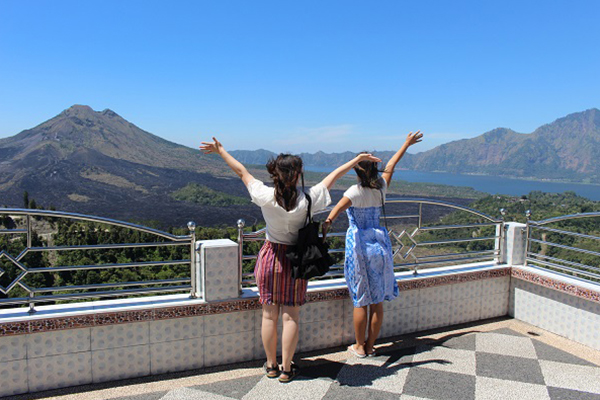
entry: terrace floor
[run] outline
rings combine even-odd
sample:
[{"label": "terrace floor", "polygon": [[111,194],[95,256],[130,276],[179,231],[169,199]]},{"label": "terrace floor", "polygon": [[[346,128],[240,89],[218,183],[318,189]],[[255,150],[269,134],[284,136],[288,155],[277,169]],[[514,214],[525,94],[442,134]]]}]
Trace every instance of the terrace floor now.
[{"label": "terrace floor", "polygon": [[301,368],[301,375],[288,385],[262,376],[261,361],[222,367],[84,386],[5,398],[18,400],[33,399],[89,400],[100,399],[139,400],[198,399],[355,399],[501,399],[600,399],[600,352],[514,319],[499,319],[384,339],[378,346],[378,356],[361,359],[351,356],[344,347],[315,352],[298,354],[296,359]]}]

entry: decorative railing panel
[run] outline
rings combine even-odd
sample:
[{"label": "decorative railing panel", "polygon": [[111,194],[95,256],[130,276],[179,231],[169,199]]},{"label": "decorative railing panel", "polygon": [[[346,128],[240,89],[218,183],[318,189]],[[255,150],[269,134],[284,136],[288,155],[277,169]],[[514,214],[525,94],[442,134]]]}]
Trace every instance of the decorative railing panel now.
[{"label": "decorative railing panel", "polygon": [[[447,202],[427,199],[407,199],[387,199],[386,203],[387,215],[381,219],[387,222],[389,236],[392,242],[395,267],[395,271],[411,270],[417,275],[420,268],[480,261],[498,261],[500,256],[500,245],[504,232],[504,221],[464,206]],[[257,242],[265,241],[265,228],[251,232],[246,232],[244,220],[239,220],[238,227],[240,282],[241,287],[254,285],[252,268],[256,259],[259,246]],[[330,254],[337,258],[338,264],[331,267],[330,271],[326,276],[315,279],[326,279],[343,277],[343,260],[345,232],[338,230],[327,235],[331,247]],[[435,226],[434,221],[455,220],[460,222]],[[449,213],[464,214],[462,218],[448,218]],[[316,219],[329,213],[329,209],[316,214]],[[440,209],[433,212],[426,213],[427,206]],[[396,212],[395,206],[400,206],[401,212]],[[341,216],[337,220],[346,219]]]},{"label": "decorative railing panel", "polygon": [[[140,225],[94,216],[54,211],[22,209],[0,209],[0,261],[0,294],[0,306],[9,305],[28,304],[32,313],[36,303],[42,303],[99,298],[145,295],[155,293],[190,292],[192,296],[197,292],[195,286],[195,222],[188,223],[189,235],[176,235]],[[104,282],[101,270],[145,270],[145,277],[153,278],[153,274],[148,271],[148,267],[161,267],[186,266],[182,276],[162,279],[158,272],[158,279],[127,280],[128,274],[123,272],[121,281],[112,276],[110,282]],[[189,258],[174,258],[159,260],[130,260],[138,249],[144,249],[144,254],[153,251],[159,253],[166,248],[183,248],[183,251],[171,251],[176,255],[187,253]],[[98,260],[105,260],[114,262],[89,262],[76,265],[60,265],[61,258],[57,254],[77,254],[82,261],[92,261],[86,252],[93,252]],[[128,238],[148,240],[128,243],[111,243],[110,239],[118,229],[126,229],[129,233]],[[69,234],[78,236],[84,244],[43,245],[49,241],[60,241]],[[65,284],[43,286],[45,274],[58,274],[54,280]],[[70,283],[68,278],[77,274],[85,274],[76,276],[87,283],[77,285]],[[14,297],[13,293],[18,290],[26,296]],[[36,221],[39,229],[48,231],[44,235],[36,231]],[[46,236],[46,240],[41,239],[41,234]]]},{"label": "decorative railing panel", "polygon": [[560,216],[540,221],[530,220],[531,214],[528,210],[527,216],[525,264],[534,266],[574,276],[594,282],[600,283],[600,212],[593,212]]}]

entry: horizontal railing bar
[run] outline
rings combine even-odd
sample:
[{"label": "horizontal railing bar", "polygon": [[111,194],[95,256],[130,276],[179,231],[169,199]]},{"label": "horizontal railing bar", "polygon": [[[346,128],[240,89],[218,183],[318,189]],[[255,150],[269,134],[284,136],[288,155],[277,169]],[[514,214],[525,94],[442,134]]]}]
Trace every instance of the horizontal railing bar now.
[{"label": "horizontal railing bar", "polygon": [[578,248],[564,245],[551,242],[544,241],[536,239],[530,238],[529,241],[550,246],[561,248],[578,252],[586,254],[592,254],[590,255],[600,256],[600,252],[595,252],[595,251]]},{"label": "horizontal railing bar", "polygon": [[109,249],[124,248],[136,248],[153,247],[176,246],[180,246],[189,245],[189,242],[154,242],[150,243],[134,243],[112,244],[85,245],[63,246],[35,247],[28,248],[28,252],[49,251],[56,251],[79,250]]},{"label": "horizontal railing bar", "polygon": [[102,269],[113,269],[124,268],[141,267],[152,266],[175,265],[189,265],[191,260],[172,260],[170,261],[159,261],[141,262],[133,263],[111,264],[86,265],[70,266],[47,267],[41,268],[32,268],[27,271],[30,273],[59,272],[64,271],[68,271]]},{"label": "horizontal railing bar", "polygon": [[575,267],[586,268],[594,270],[600,272],[600,268],[588,265],[575,262],[561,259],[541,254],[537,253],[529,252],[528,251],[527,256],[532,258],[537,257],[556,262],[565,263],[565,264],[575,266]]},{"label": "horizontal railing bar", "polygon": [[396,264],[395,267],[405,267],[425,265],[440,264],[451,262],[470,260],[472,261],[475,260],[493,260],[493,258],[487,257],[463,257],[465,258],[460,258],[441,260],[429,261],[410,263],[404,263]]},{"label": "horizontal railing bar", "polygon": [[9,234],[22,233],[26,233],[28,232],[27,229],[10,229],[6,230],[0,230],[0,234]]},{"label": "horizontal railing bar", "polygon": [[583,234],[575,232],[565,231],[557,229],[540,226],[533,226],[533,228],[537,229],[566,235],[579,237],[583,238],[588,239],[600,240],[600,237],[592,235]]},{"label": "horizontal railing bar", "polygon": [[256,255],[243,255],[242,258],[242,260],[248,260],[257,259],[258,256]]},{"label": "horizontal railing bar", "polygon": [[417,214],[415,215],[399,215],[385,216],[380,216],[380,218],[385,219],[402,219],[415,218],[419,218],[419,215]]},{"label": "horizontal railing bar", "polygon": [[477,227],[496,226],[500,223],[491,222],[489,223],[482,223],[463,225],[442,225],[438,226],[420,227],[419,230],[424,231],[438,230],[451,229],[472,228]]},{"label": "horizontal railing bar", "polygon": [[503,221],[492,217],[486,214],[470,208],[452,203],[447,202],[428,199],[420,198],[405,198],[397,199],[390,198],[386,199],[386,204],[412,203],[416,203],[447,207],[456,209],[471,213],[477,215],[490,221],[499,223]]},{"label": "horizontal railing bar", "polygon": [[565,271],[568,271],[579,275],[583,275],[591,278],[600,279],[600,274],[596,274],[591,272],[583,271],[578,269],[565,266],[537,259],[527,258],[527,261],[530,263],[539,264],[543,266],[554,268]]},{"label": "horizontal railing bar", "polygon": [[345,249],[343,248],[340,248],[336,249],[331,249],[327,252],[331,254],[340,253],[344,253],[345,251]]},{"label": "horizontal railing bar", "polygon": [[444,257],[462,256],[465,255],[475,255],[479,254],[483,255],[486,254],[493,255],[497,255],[499,251],[493,250],[488,250],[484,251],[476,251],[460,253],[451,253],[436,255],[420,256],[417,258],[422,259],[428,259]]},{"label": "horizontal railing bar", "polygon": [[88,285],[68,286],[56,287],[36,288],[32,290],[35,293],[40,293],[58,291],[86,290],[93,289],[109,288],[122,287],[139,286],[158,285],[177,284],[181,284],[190,283],[192,279],[189,278],[185,279],[171,279],[150,281],[128,282],[116,283],[98,284]]},{"label": "horizontal railing bar", "polygon": [[[330,232],[325,236],[330,237],[344,237],[346,236],[346,232]],[[321,237],[322,237],[322,234],[318,235]]]},{"label": "horizontal railing bar", "polygon": [[529,225],[538,225],[536,226],[543,225],[558,222],[571,219],[575,219],[595,217],[600,217],[600,212],[587,212],[589,213],[572,214],[555,217],[540,221],[529,221]]},{"label": "horizontal railing bar", "polygon": [[451,239],[440,241],[432,241],[420,242],[415,245],[420,246],[424,246],[441,244],[452,243],[456,243],[471,242],[475,241],[494,240],[500,237],[498,236],[492,236],[490,237],[473,238],[463,239]]},{"label": "horizontal railing bar", "polygon": [[243,240],[246,241],[250,242],[263,241],[267,239],[263,237],[261,238],[257,237],[247,238],[245,236]]},{"label": "horizontal railing bar", "polygon": [[[125,296],[133,294],[147,294],[152,293],[175,292],[188,291],[191,289],[191,285],[184,285],[182,286],[178,286],[159,288],[151,288],[131,289],[119,291],[113,291],[97,292],[43,296],[35,297],[34,300],[36,303],[57,301],[64,300],[84,299],[110,297],[116,297]],[[0,299],[0,305],[19,304],[25,304],[30,303],[33,299],[25,298],[17,298],[13,299]]]},{"label": "horizontal railing bar", "polygon": [[153,234],[178,241],[190,241],[192,236],[188,235],[179,236],[155,229],[139,225],[117,220],[107,218],[67,212],[45,210],[23,209],[0,208],[0,214],[9,215],[28,215],[42,217],[65,218],[100,223],[132,229],[143,232]]}]

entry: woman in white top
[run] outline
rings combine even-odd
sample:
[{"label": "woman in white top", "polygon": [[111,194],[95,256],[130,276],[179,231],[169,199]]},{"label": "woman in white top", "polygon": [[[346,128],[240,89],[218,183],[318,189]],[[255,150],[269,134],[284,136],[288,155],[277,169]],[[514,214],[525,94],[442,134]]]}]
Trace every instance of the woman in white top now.
[{"label": "woman in white top", "polygon": [[[380,225],[381,210],[385,201],[385,194],[391,181],[395,167],[410,145],[420,142],[423,135],[419,132],[409,134],[403,146],[390,160],[380,178],[376,162],[364,161],[354,167],[359,183],[349,188],[331,212],[323,225],[324,234],[341,211],[347,211],[349,226],[346,236],[344,272],[354,307],[354,323],[356,343],[348,347],[348,350],[358,357],[364,357],[375,354],[373,346],[379,334],[383,320],[383,300],[391,301],[398,296],[398,289],[394,275],[392,249],[387,230]],[[370,316],[367,339],[365,334],[368,316]]]},{"label": "woman in white top", "polygon": [[[245,167],[229,154],[215,137],[212,142],[202,142],[201,150],[206,154],[213,153],[219,154],[228,165],[242,180],[247,187],[253,202],[260,206],[266,223],[266,240],[258,255],[255,271],[255,275],[263,311],[261,334],[267,358],[264,368],[267,376],[271,378],[279,377],[280,382],[290,382],[298,372],[292,361],[298,340],[298,326],[300,306],[306,302],[307,281],[302,279],[293,279],[291,275],[291,265],[286,256],[287,246],[296,243],[299,229],[303,227],[307,218],[308,203],[304,193],[296,188],[302,173],[302,161],[299,157],[287,154],[281,154],[275,159],[268,162],[267,169],[273,181],[274,187],[269,187],[252,176]],[[317,212],[328,206],[331,202],[329,190],[337,180],[361,161],[381,161],[370,154],[362,154],[337,169],[308,191],[312,201],[311,212]],[[283,317],[282,348],[282,363],[283,371],[280,372],[276,357],[277,343],[277,325],[280,309]]]}]

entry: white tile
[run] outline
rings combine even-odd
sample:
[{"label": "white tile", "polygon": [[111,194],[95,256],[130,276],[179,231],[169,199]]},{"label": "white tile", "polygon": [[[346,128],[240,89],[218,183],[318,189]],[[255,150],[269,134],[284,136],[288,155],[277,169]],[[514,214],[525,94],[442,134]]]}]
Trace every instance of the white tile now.
[{"label": "white tile", "polygon": [[30,335],[17,335],[13,336],[8,336],[0,337],[0,363],[24,359],[27,357],[27,349],[26,351],[27,337]]},{"label": "white tile", "polygon": [[142,345],[140,346],[131,346],[120,348],[100,350],[92,351],[92,375],[94,383],[145,376],[150,374],[150,345]]},{"label": "white tile", "polygon": [[27,360],[22,360],[2,362],[0,364],[0,397],[24,393],[29,391],[28,385]]},{"label": "white tile", "polygon": [[482,280],[478,280],[474,281],[466,282],[452,285],[452,299],[453,301],[472,298],[475,297],[481,297],[482,293]]},{"label": "white tile", "polygon": [[335,320],[321,321],[306,323],[300,323],[300,344],[302,348],[302,351],[308,351],[337,346],[341,345],[343,338],[342,339],[343,329],[343,319]]},{"label": "white tile", "polygon": [[153,321],[150,322],[150,343],[154,343],[171,341],[188,339],[200,337],[204,335],[204,316],[198,316],[196,317],[178,318]]},{"label": "white tile", "polygon": [[576,365],[543,360],[539,360],[539,362],[546,385],[556,387],[593,393],[600,394],[600,368],[596,367]]},{"label": "white tile", "polygon": [[332,381],[320,379],[304,379],[301,377],[297,378],[291,382],[283,385],[275,379],[271,379],[264,377],[247,394],[242,397],[242,400],[271,400],[294,399],[322,399],[325,395],[332,383]]},{"label": "white tile", "polygon": [[481,319],[482,297],[476,297],[474,298],[464,299],[453,301],[451,307],[451,311],[450,324],[454,325],[469,322],[476,321]]},{"label": "white tile", "polygon": [[204,358],[206,367],[211,366],[228,364],[243,361],[248,361],[254,359],[255,343],[255,330],[251,331],[205,337],[204,340]]},{"label": "white tile", "polygon": [[417,348],[412,362],[420,367],[447,372],[453,372],[462,374],[466,374],[476,376],[476,365],[475,352],[466,350],[453,349],[442,346],[430,346],[424,345]]},{"label": "white tile", "polygon": [[481,280],[482,284],[482,295],[485,296],[491,294],[504,293],[509,291],[510,283],[510,276],[506,276],[502,277],[489,279],[485,279]]},{"label": "white tile", "polygon": [[46,357],[46,356],[63,354],[89,351],[91,348],[90,340],[91,328],[82,328],[80,329],[74,329],[49,332],[36,333],[28,336],[28,358]]},{"label": "white tile", "polygon": [[191,339],[179,340],[175,341],[155,343],[150,345],[151,359],[151,374],[157,374],[195,369],[204,367],[204,338],[193,338]]},{"label": "white tile", "polygon": [[452,285],[443,285],[439,286],[422,289],[419,289],[419,306],[432,304],[439,303],[449,303],[452,298]]},{"label": "white tile", "polygon": [[205,336],[211,336],[227,334],[250,331],[255,331],[255,311],[244,311],[242,312],[237,312],[209,315],[204,317],[204,332]]},{"label": "white tile", "polygon": [[520,337],[487,332],[489,333],[480,333],[476,335],[476,351],[511,356],[535,359],[537,356],[535,349],[530,339],[526,337]]},{"label": "white tile", "polygon": [[419,315],[419,307],[413,307],[409,308],[403,308],[384,312],[383,322],[380,337],[389,337],[411,333],[417,331]]},{"label": "white tile", "polygon": [[149,343],[149,322],[138,322],[136,323],[120,324],[116,325],[100,326],[91,328],[91,349],[95,350],[124,347],[135,346]]},{"label": "white tile", "polygon": [[[264,348],[262,340],[262,334],[261,330],[255,330],[254,334],[255,339],[254,344],[254,359],[262,360],[266,358],[266,354]],[[282,326],[278,326],[277,345],[277,354],[279,357],[282,353],[282,334],[283,330]],[[296,349],[296,353],[302,351],[301,347],[299,342]]]},{"label": "white tile", "polygon": [[419,306],[419,312],[418,325],[417,327],[419,331],[431,329],[450,325],[451,302],[446,302],[444,303],[438,303]]},{"label": "white tile", "polygon": [[523,399],[532,400],[550,400],[547,388],[543,385],[519,382],[512,380],[504,380],[477,376],[476,381],[475,399],[480,400],[487,400],[510,399],[519,400]]},{"label": "white tile", "polygon": [[309,303],[302,307],[301,312],[301,322],[311,322],[335,319],[342,319],[344,312],[344,304],[342,300],[336,300],[334,301],[326,301]]},{"label": "white tile", "polygon": [[30,385],[30,391],[34,392],[72,386],[87,384],[92,382],[91,351],[77,353],[56,355],[31,359],[28,360],[28,373]]},{"label": "white tile", "polygon": [[494,294],[491,295],[481,297],[481,319],[491,318],[496,317],[508,315],[508,292],[504,293]]},{"label": "white tile", "polygon": [[383,301],[384,310],[392,310],[401,308],[405,308],[416,307],[419,301],[419,292],[418,288],[413,290],[408,290],[400,291],[398,297],[391,301]]}]

